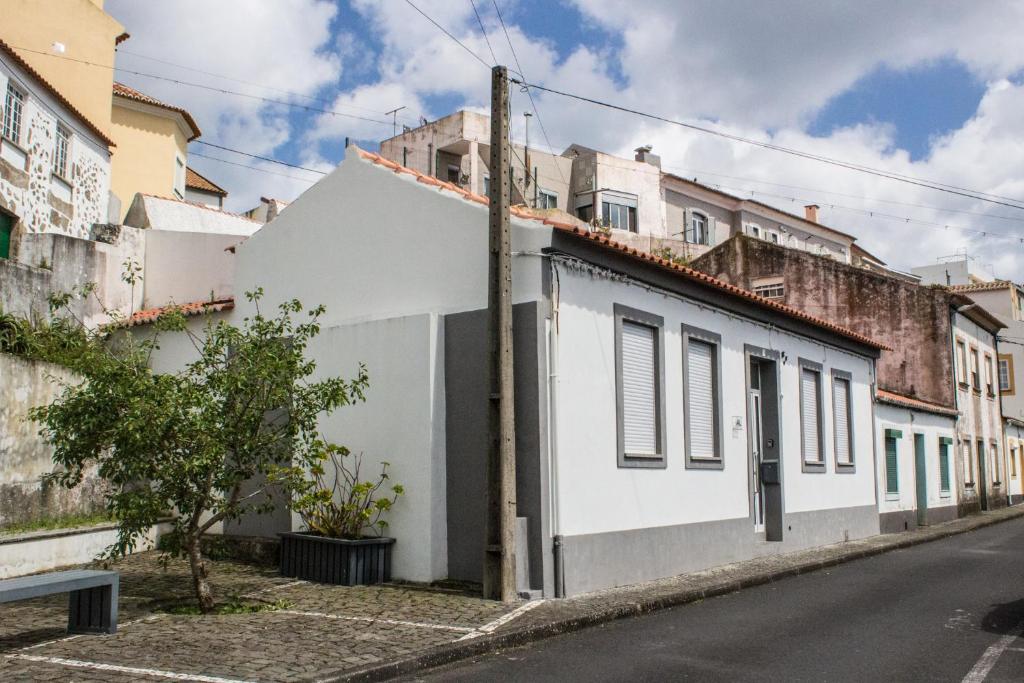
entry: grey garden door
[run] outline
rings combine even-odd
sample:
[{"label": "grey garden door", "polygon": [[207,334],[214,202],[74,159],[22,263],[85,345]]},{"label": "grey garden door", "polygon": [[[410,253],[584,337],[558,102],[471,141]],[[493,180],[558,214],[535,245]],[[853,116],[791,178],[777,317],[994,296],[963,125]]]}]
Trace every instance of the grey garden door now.
[{"label": "grey garden door", "polygon": [[915,469],[916,490],[917,510],[917,525],[922,526],[927,525],[927,471],[925,451],[925,438],[923,434],[914,434]]},{"label": "grey garden door", "polygon": [[757,349],[758,356],[750,355],[747,411],[748,439],[752,517],[755,533],[764,533],[765,541],[783,541],[783,497],[782,493],[779,406],[778,362],[772,351]]}]

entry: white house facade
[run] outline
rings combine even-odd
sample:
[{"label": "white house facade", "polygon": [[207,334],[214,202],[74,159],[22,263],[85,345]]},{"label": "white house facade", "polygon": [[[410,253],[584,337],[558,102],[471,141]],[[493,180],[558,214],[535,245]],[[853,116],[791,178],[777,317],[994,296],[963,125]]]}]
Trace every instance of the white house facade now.
[{"label": "white house facade", "polygon": [[[861,336],[570,225],[545,221],[516,208],[512,217],[519,582],[520,590],[549,595],[569,595],[753,557],[878,534],[872,437],[874,362],[880,346]],[[484,198],[352,147],[344,163],[237,248],[235,292],[264,288],[264,308],[296,297],[309,306],[326,304],[321,335],[309,349],[322,374],[350,376],[365,362],[371,379],[366,401],[322,419],[321,432],[364,456],[364,468],[386,459],[407,492],[390,515],[395,578],[480,580],[484,538],[488,390],[486,384],[487,202]],[[268,534],[299,527],[299,519],[279,516],[242,521],[247,533]],[[251,305],[239,296],[232,317],[251,315]]]}]

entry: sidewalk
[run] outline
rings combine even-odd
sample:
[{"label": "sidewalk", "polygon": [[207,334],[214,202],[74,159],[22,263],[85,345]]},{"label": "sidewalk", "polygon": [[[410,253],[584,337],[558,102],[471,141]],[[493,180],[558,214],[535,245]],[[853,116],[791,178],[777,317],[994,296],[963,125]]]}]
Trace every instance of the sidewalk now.
[{"label": "sidewalk", "polygon": [[401,584],[349,588],[296,581],[278,576],[276,569],[225,561],[212,562],[211,576],[218,601],[236,595],[276,604],[277,610],[256,613],[195,616],[165,613],[160,607],[191,594],[191,580],[185,563],[177,561],[162,569],[154,552],[135,554],[112,567],[121,572],[120,627],[116,636],[67,636],[64,632],[67,615],[67,596],[56,596],[0,606],[0,680],[153,681],[177,680],[222,683],[301,681],[380,680],[620,618],[693,601],[1024,516],[1023,505],[902,534],[882,536],[786,555],[764,558],[667,579],[560,600],[544,600],[505,605],[463,591]]}]

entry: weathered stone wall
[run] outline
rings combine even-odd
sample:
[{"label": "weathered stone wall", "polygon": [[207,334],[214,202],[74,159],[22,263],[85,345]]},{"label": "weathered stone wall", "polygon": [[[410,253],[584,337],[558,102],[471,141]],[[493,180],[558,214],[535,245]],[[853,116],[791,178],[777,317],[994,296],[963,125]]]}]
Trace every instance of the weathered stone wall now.
[{"label": "weathered stone wall", "polygon": [[44,478],[54,470],[52,449],[38,433],[39,426],[26,417],[32,407],[50,403],[61,393],[63,384],[77,381],[76,376],[61,366],[24,359],[10,354],[0,353],[0,529],[9,525],[73,514],[91,514],[101,511],[104,506],[102,485],[96,477],[88,477],[75,489],[66,489]]},{"label": "weathered stone wall", "polygon": [[874,273],[806,252],[786,248],[746,236],[737,236],[693,261],[693,267],[742,288],[752,289],[752,282],[760,278],[782,276],[785,290],[784,303],[798,309],[841,325],[893,347],[894,352],[883,351],[877,363],[879,388],[955,408],[953,379],[950,316],[950,295],[942,289],[916,285],[896,278]]}]

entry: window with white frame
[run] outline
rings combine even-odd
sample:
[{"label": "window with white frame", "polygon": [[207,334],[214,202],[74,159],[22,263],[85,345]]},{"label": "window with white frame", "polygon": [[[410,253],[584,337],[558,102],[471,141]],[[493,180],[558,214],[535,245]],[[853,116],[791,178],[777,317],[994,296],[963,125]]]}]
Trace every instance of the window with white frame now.
[{"label": "window with white frame", "polygon": [[767,239],[772,242],[776,244],[780,244],[780,235],[776,232],[772,231],[767,233]]},{"label": "window with white frame", "polygon": [[25,95],[8,80],[5,98],[3,116],[2,136],[16,144],[20,145]]},{"label": "window with white frame", "polygon": [[557,193],[542,189],[538,189],[537,208],[544,209],[557,209]]},{"label": "window with white frame", "polygon": [[940,479],[940,492],[947,494],[950,492],[950,452],[952,443],[952,439],[948,437],[940,437],[939,442],[939,457]]},{"label": "window with white frame", "polygon": [[973,487],[975,482],[974,477],[974,471],[970,441],[964,443],[962,448],[963,454],[963,459],[964,481],[966,487]]},{"label": "window with white frame", "polygon": [[70,131],[63,125],[58,123],[56,127],[55,140],[55,144],[52,169],[54,174],[65,179],[68,177],[68,163],[70,143]]},{"label": "window with white frame", "polygon": [[490,197],[490,175],[483,175],[483,192],[484,196]]},{"label": "window with white frame", "polygon": [[785,295],[784,281],[782,277],[755,281],[753,285],[753,292],[763,297],[771,299],[783,299]]},{"label": "window with white frame", "polygon": [[832,401],[835,449],[835,455],[837,468],[848,468],[854,466],[854,452],[853,445],[851,384],[852,376],[848,373],[833,369],[832,376]]},{"label": "window with white frame", "polygon": [[722,426],[720,388],[720,353],[721,338],[718,334],[682,324],[683,356],[684,420],[686,468],[723,468],[721,430]]},{"label": "window with white frame", "polygon": [[885,429],[885,472],[886,494],[890,496],[899,496],[898,450],[898,441],[902,436],[902,431],[893,429]]},{"label": "window with white frame", "polygon": [[686,232],[687,241],[694,244],[707,244],[709,240],[709,221],[707,216],[696,211],[691,212],[689,231]]},{"label": "window with white frame", "polygon": [[663,443],[663,382],[662,341],[663,319],[658,316],[615,304],[617,409],[618,419],[618,462],[620,467],[665,467]]},{"label": "window with white frame", "polygon": [[800,402],[802,461],[803,471],[824,471],[825,467],[822,423],[821,419],[822,409],[821,381],[822,365],[801,358],[798,363],[800,374]]},{"label": "window with white frame", "polygon": [[998,375],[1000,392],[1011,395],[1015,393],[1013,370],[1013,359],[1011,355],[1006,355],[1000,354],[998,361]]},{"label": "window with white frame", "polygon": [[632,232],[637,232],[636,211],[636,207],[603,200],[602,205],[602,213],[604,224],[613,229],[622,230]]},{"label": "window with white frame", "polygon": [[760,226],[755,224],[748,224],[747,228],[750,235],[754,237],[760,238],[762,234]]}]

